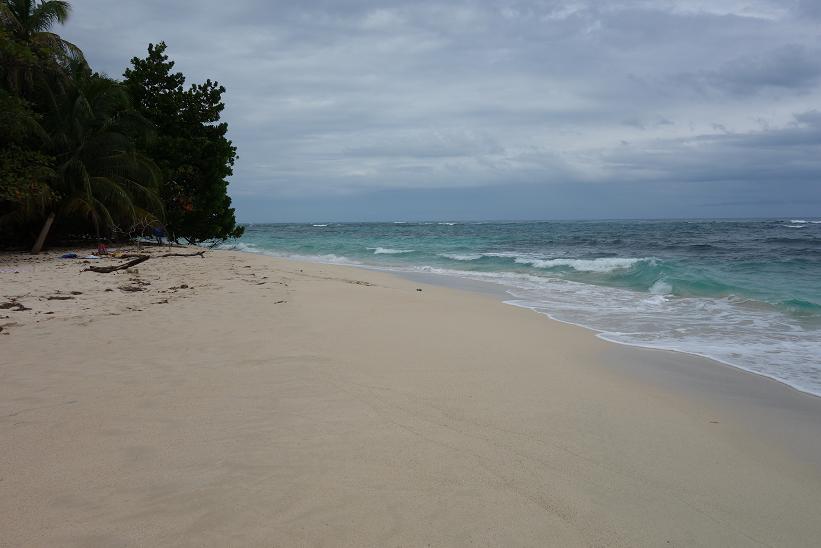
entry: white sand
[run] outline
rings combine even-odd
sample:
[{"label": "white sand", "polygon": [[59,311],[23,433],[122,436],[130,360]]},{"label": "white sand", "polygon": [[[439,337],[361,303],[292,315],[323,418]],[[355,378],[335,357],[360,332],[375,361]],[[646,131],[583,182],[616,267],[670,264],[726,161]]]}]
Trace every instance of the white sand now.
[{"label": "white sand", "polygon": [[[821,537],[821,451],[816,440],[821,438],[821,402],[775,383],[682,355],[624,348],[598,340],[593,334],[502,303],[490,296],[416,284],[393,276],[350,268],[298,263],[230,252],[213,252],[202,258],[152,258],[132,274],[79,273],[82,264],[49,257],[0,256],[0,303],[14,300],[32,309],[0,311],[0,546],[757,546],[817,546]],[[140,285],[145,291],[125,293],[117,287]]]}]

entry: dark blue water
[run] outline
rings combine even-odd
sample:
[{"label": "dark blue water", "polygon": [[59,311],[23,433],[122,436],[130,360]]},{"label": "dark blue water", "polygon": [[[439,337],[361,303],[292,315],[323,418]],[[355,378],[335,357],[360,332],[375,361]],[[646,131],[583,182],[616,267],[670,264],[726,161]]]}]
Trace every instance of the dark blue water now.
[{"label": "dark blue water", "polygon": [[781,380],[805,391],[821,395],[821,221],[811,219],[735,221],[582,221],[560,222],[273,224],[248,225],[238,247],[243,250],[321,261],[484,280],[503,285],[511,295],[511,303],[600,331],[604,338],[628,344],[677,350],[703,355]]}]

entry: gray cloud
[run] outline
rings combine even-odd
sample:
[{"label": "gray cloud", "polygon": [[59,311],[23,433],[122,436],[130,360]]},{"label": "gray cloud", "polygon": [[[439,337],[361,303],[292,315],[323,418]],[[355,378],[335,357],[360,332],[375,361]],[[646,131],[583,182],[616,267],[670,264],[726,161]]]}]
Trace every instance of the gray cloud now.
[{"label": "gray cloud", "polygon": [[[476,216],[488,216],[496,206],[528,203],[498,198],[505,188],[531,197],[557,191],[621,204],[608,193],[617,187],[655,201],[648,209],[675,214],[681,204],[732,203],[728,192],[755,191],[758,200],[791,201],[780,181],[790,180],[802,203],[810,203],[820,170],[817,112],[821,105],[817,2],[805,0],[621,0],[607,3],[589,0],[511,0],[506,2],[321,0],[301,2],[234,1],[164,2],[157,0],[117,4],[98,0],[74,0],[75,14],[63,34],[83,48],[94,65],[113,75],[121,74],[131,56],[144,54],[147,43],[165,40],[178,67],[194,81],[215,78],[228,87],[226,117],[240,156],[231,185],[242,218],[264,218],[259,203],[290,204],[308,216],[311,202],[330,209],[335,201],[355,218],[357,196],[388,208],[386,196],[398,196],[393,207],[399,217],[404,204],[418,203],[407,193],[463,201],[469,189]],[[636,214],[625,202],[611,216]],[[284,206],[270,205],[271,216],[285,216]],[[568,207],[600,215],[571,199]]]},{"label": "gray cloud", "polygon": [[742,96],[771,91],[788,91],[803,92],[812,91],[821,80],[821,50],[812,50],[799,44],[790,44],[756,55],[745,55],[725,62],[717,69],[691,74],[678,75],[677,79],[705,92],[712,89],[738,96]]}]

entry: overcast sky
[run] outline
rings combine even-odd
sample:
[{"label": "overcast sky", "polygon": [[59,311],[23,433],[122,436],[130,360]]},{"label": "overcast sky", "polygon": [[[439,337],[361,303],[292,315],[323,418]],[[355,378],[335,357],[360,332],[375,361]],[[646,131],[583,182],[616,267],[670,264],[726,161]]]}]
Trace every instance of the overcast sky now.
[{"label": "overcast sky", "polygon": [[248,221],[793,216],[821,216],[821,0],[423,1],[374,2],[354,0],[278,2],[263,0],[143,0],[136,2],[73,0],[74,14],[62,34],[83,49],[94,68],[119,77],[133,55],[144,56],[148,42],[167,41],[170,55],[191,83],[214,78],[227,87],[225,119],[240,155],[230,187],[240,220]]}]

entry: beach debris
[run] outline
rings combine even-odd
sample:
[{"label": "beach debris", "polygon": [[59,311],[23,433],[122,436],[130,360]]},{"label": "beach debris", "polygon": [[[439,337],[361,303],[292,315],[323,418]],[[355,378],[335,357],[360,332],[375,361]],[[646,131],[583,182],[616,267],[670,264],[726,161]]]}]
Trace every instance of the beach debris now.
[{"label": "beach debris", "polygon": [[417,292],[421,292],[424,291],[420,288],[416,288],[416,289]]},{"label": "beach debris", "polygon": [[83,270],[83,272],[90,271],[100,273],[109,273],[121,270],[130,268],[145,261],[151,257],[148,255],[141,255],[125,263],[119,265],[103,267],[89,267]]},{"label": "beach debris", "polygon": [[66,253],[59,258],[64,259],[74,259],[78,258],[78,255],[75,253]]},{"label": "beach debris", "polygon": [[272,304],[276,304],[274,305],[278,304],[284,304],[288,302],[285,300],[279,300],[281,301],[277,301]]},{"label": "beach debris", "polygon": [[82,295],[83,293],[79,291],[71,291],[70,293],[73,295]]},{"label": "beach debris", "polygon": [[54,296],[49,296],[48,295],[47,300],[71,300],[76,298],[74,296],[66,295],[52,295]]},{"label": "beach debris", "polygon": [[183,284],[178,287],[181,289],[187,289],[190,287],[186,284]]},{"label": "beach debris", "polygon": [[358,280],[348,280],[348,283],[356,285],[368,286],[369,287],[375,285],[369,282]]},{"label": "beach debris", "polygon": [[137,285],[133,285],[129,286],[127,285],[123,285],[125,286],[120,286],[117,288],[124,292],[135,292],[144,291],[144,288]]},{"label": "beach debris", "polygon": [[31,310],[31,308],[26,307],[21,303],[19,303],[15,298],[10,301],[5,303],[0,303],[0,310],[5,310],[22,311]]}]

